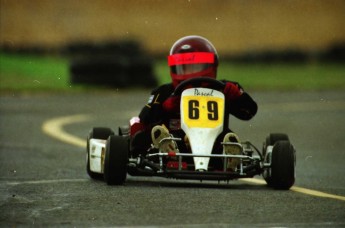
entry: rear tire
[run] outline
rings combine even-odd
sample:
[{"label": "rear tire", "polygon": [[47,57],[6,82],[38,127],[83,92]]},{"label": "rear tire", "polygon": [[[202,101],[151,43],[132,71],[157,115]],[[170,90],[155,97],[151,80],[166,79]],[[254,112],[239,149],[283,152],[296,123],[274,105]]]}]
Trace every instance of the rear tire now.
[{"label": "rear tire", "polygon": [[86,169],[89,176],[93,179],[98,179],[96,180],[103,179],[103,174],[98,173],[91,171],[90,166],[90,139],[94,138],[95,139],[99,139],[106,140],[110,135],[114,135],[114,132],[109,128],[98,127],[96,128],[91,129],[87,138],[86,157]]},{"label": "rear tire", "polygon": [[285,140],[286,141],[277,141],[274,145],[272,152],[271,162],[271,166],[269,171],[269,175],[267,175],[265,179],[268,185],[276,189],[287,190],[294,184],[295,180],[295,166],[296,160],[295,155],[295,151],[293,147],[290,142]]},{"label": "rear tire", "polygon": [[266,141],[264,142],[263,149],[263,155],[265,158],[266,154],[266,150],[267,146],[271,145],[273,146],[276,142],[281,141],[289,141],[289,138],[287,134],[281,133],[273,133],[269,134],[266,138]]},{"label": "rear tire", "polygon": [[108,185],[121,185],[125,182],[127,174],[128,156],[129,149],[128,144],[128,140],[121,136],[110,136],[107,140],[105,156],[104,165],[104,179]]}]

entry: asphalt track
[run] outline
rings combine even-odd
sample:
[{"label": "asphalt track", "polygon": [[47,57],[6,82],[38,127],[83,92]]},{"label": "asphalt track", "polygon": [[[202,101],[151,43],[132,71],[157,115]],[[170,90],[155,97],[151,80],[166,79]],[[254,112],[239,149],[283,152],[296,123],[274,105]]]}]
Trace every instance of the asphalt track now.
[{"label": "asphalt track", "polygon": [[107,186],[104,182],[90,180],[85,171],[85,138],[90,128],[96,126],[108,126],[116,130],[118,126],[125,125],[131,116],[136,115],[148,97],[148,91],[120,91],[110,93],[67,94],[23,95],[10,94],[0,97],[0,227],[25,226],[71,226],[75,227],[96,226],[154,226],[177,227],[282,227],[345,227],[345,151],[345,92],[326,91],[322,92],[257,92],[252,94],[259,104],[259,112],[253,120],[244,123],[231,117],[230,122],[232,129],[236,131],[242,140],[249,140],[260,148],[266,136],[271,132],[283,132],[288,134],[297,151],[296,184],[290,191],[277,191],[266,187],[260,177],[256,179],[232,181],[228,183],[188,181],[153,178],[129,177],[124,186]]}]

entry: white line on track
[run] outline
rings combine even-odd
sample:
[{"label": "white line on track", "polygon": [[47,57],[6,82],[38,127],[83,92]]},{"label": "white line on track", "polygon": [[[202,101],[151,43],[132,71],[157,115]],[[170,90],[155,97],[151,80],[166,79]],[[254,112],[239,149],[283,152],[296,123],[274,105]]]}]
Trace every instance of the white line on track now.
[{"label": "white line on track", "polygon": [[[51,119],[43,123],[42,128],[43,132],[54,138],[59,140],[65,143],[73,145],[80,147],[86,147],[86,141],[78,137],[68,133],[64,131],[63,127],[66,125],[80,122],[87,121],[91,118],[89,115],[74,115],[70,116],[67,116]],[[338,200],[345,201],[345,197],[343,196],[336,195],[322,192],[295,186],[294,186],[289,189],[293,191],[309,195],[334,199]],[[265,185],[266,183],[264,180],[255,178],[245,178],[239,180],[243,181],[248,182],[255,184]],[[24,183],[33,183],[31,184],[39,183],[43,183],[47,182],[49,183],[53,182],[66,181],[73,182],[79,179],[74,180],[72,179],[70,180],[56,180],[28,181]],[[341,109],[344,106],[340,105]],[[18,182],[12,182],[15,184]]]},{"label": "white line on track", "polygon": [[8,185],[12,185],[29,184],[50,184],[57,183],[74,182],[85,182],[89,180],[87,179],[57,179],[53,180],[41,180],[23,181],[12,181],[0,182]]}]

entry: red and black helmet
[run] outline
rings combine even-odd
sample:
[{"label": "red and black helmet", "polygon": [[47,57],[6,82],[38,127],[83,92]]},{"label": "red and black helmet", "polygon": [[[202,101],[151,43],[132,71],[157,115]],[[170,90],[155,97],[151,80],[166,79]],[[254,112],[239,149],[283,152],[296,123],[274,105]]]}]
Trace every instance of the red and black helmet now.
[{"label": "red and black helmet", "polygon": [[175,87],[181,82],[188,79],[196,77],[207,77],[216,78],[217,75],[218,57],[217,51],[210,41],[200,36],[187,36],[181,38],[175,42],[170,51],[170,55],[168,57],[168,64],[170,68],[170,73],[172,80],[173,84]]}]

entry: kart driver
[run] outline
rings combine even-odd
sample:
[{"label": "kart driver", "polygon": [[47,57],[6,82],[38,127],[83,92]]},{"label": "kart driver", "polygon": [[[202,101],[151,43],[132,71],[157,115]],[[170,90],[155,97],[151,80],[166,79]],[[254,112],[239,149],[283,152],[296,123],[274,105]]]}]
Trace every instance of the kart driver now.
[{"label": "kart driver", "polygon": [[[165,152],[176,151],[180,148],[188,149],[188,141],[180,127],[180,96],[171,96],[178,84],[185,80],[198,77],[209,77],[215,79],[217,78],[218,57],[217,51],[210,41],[200,36],[187,36],[179,39],[172,46],[168,60],[172,82],[167,84],[162,85],[152,91],[147,104],[143,107],[139,115],[141,130],[133,139],[131,145],[131,149],[132,153],[144,153],[150,146],[151,139],[155,148],[159,148],[159,143],[162,139],[170,136],[171,132],[175,137],[184,138],[184,142],[176,144],[174,140],[169,140],[162,144],[160,149]],[[243,89],[237,82],[222,80],[225,84],[223,92],[225,96],[225,101],[226,105],[225,116],[226,118],[230,114],[242,120],[249,120],[257,113],[257,104]],[[239,137],[228,128],[228,118],[225,119],[223,133],[219,136],[215,145],[221,145],[220,141],[227,142],[240,142]],[[240,148],[232,145],[224,145],[214,147],[215,153],[234,154],[240,154]],[[238,164],[238,159],[228,159],[227,169],[234,171]]]}]

